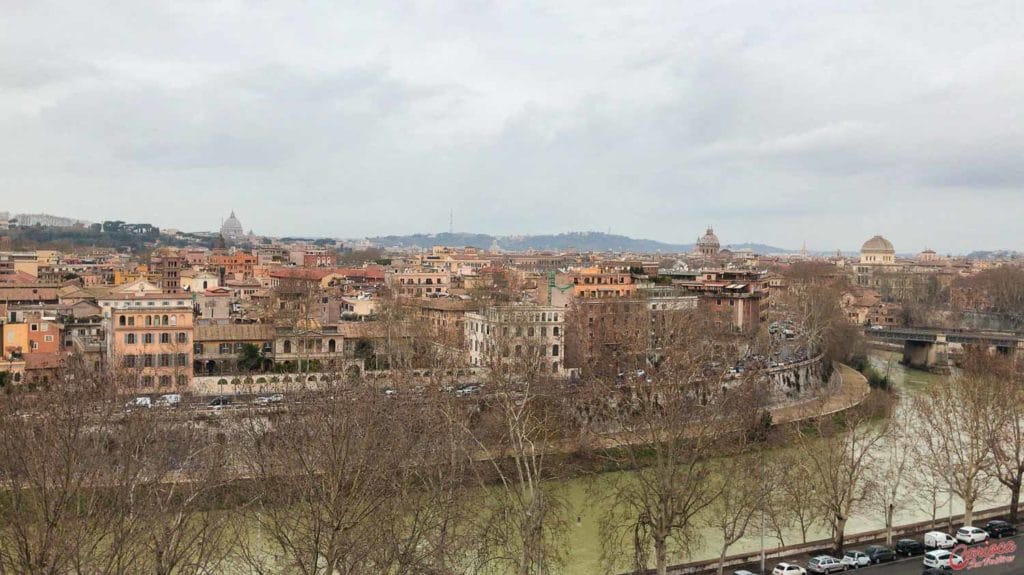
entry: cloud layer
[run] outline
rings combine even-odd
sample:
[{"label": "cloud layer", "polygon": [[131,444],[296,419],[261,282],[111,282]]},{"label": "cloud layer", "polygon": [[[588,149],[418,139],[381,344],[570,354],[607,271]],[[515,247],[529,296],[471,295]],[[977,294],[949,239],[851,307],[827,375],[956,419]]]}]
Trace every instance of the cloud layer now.
[{"label": "cloud layer", "polygon": [[117,218],[185,229],[213,229],[231,208],[257,233],[353,236],[445,230],[451,209],[459,230],[514,234],[593,229],[686,243],[712,223],[725,242],[759,241],[791,247],[854,248],[876,232],[891,238],[900,251],[1022,247],[1024,204],[1024,11],[1019,2],[631,2],[589,3],[421,2],[372,3],[369,9],[329,2],[61,3],[39,1],[6,7],[0,26],[0,204],[13,211],[45,211],[92,219]]}]

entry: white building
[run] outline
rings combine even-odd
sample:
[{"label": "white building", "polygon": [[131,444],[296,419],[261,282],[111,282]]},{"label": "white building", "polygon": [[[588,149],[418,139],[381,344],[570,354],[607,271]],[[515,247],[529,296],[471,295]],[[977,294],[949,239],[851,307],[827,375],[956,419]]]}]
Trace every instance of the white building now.
[{"label": "white building", "polygon": [[547,369],[554,375],[566,375],[564,364],[564,309],[523,303],[491,307],[479,312],[467,313],[465,317],[465,329],[470,365],[484,368],[497,361],[514,361],[516,357],[525,358],[537,357],[546,364]]}]

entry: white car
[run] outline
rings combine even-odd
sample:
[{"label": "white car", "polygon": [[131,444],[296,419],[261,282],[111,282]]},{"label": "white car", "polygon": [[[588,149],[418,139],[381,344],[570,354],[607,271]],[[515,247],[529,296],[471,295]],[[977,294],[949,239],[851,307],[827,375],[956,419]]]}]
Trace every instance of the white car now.
[{"label": "white car", "polygon": [[772,575],[806,575],[806,570],[798,565],[790,563],[783,562],[776,565],[772,572]]},{"label": "white car", "polygon": [[172,407],[176,406],[180,404],[182,400],[182,396],[179,394],[165,394],[157,399],[156,404],[159,406]]},{"label": "white car", "polygon": [[924,537],[924,547],[932,549],[950,549],[956,545],[957,540],[948,534],[943,532],[934,531],[930,532],[927,532]]},{"label": "white car", "polygon": [[956,555],[945,549],[938,549],[929,552],[924,555],[923,562],[924,567],[929,568],[950,569],[954,565],[958,565],[964,561],[960,556]]},{"label": "white car", "polygon": [[868,555],[860,551],[846,551],[841,559],[841,564],[848,568],[858,568],[867,566],[871,564],[871,560]]},{"label": "white car", "polygon": [[254,402],[255,404],[260,405],[268,405],[276,403],[280,403],[284,401],[284,397],[283,394],[271,394],[273,395],[263,396],[257,397]]},{"label": "white car", "polygon": [[959,541],[968,544],[979,543],[985,541],[988,537],[988,533],[980,528],[972,526],[963,526],[957,530],[955,537]]},{"label": "white car", "polygon": [[828,575],[833,572],[842,571],[848,568],[841,563],[839,559],[826,555],[820,555],[812,558],[808,563],[807,569],[809,572]]},{"label": "white car", "polygon": [[150,408],[153,406],[152,399],[147,396],[138,396],[133,398],[133,399],[126,403],[125,408],[129,410],[135,408]]}]

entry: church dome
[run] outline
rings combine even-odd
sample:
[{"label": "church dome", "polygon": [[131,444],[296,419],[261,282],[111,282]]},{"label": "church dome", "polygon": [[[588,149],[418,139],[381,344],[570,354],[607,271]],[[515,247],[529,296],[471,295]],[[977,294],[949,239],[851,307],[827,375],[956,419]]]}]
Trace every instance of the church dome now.
[{"label": "church dome", "polygon": [[698,244],[704,246],[710,246],[719,247],[720,243],[718,237],[714,234],[713,229],[709,227],[707,230],[705,235],[698,240]]},{"label": "church dome", "polygon": [[233,211],[232,211],[228,219],[222,224],[220,232],[225,238],[240,238],[245,235],[243,227]]},{"label": "church dome", "polygon": [[880,235],[876,235],[865,242],[861,249],[861,253],[888,254],[895,254],[895,250],[892,243]]}]

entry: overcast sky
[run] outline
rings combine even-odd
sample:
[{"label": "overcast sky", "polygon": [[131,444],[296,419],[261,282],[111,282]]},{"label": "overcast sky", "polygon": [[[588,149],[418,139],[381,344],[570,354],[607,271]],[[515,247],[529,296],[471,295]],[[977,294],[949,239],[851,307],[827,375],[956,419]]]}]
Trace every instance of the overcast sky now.
[{"label": "overcast sky", "polygon": [[504,234],[597,230],[680,243],[691,242],[711,223],[724,243],[755,241],[791,248],[850,249],[879,232],[904,253],[929,247],[949,253],[981,248],[1024,249],[1024,5],[1016,1],[742,2],[460,2],[61,2],[0,0],[0,210],[146,222],[187,230],[214,230],[231,209],[256,233],[349,236],[445,231],[453,209],[456,230]]}]

